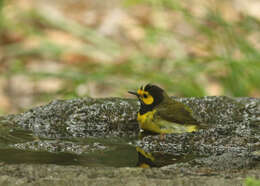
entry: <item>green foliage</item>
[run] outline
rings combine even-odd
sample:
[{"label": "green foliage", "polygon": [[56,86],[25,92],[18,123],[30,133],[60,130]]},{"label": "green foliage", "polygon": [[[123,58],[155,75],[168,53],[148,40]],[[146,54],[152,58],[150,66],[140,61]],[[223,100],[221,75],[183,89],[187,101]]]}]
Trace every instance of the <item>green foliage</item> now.
[{"label": "green foliage", "polygon": [[[191,36],[182,35],[182,30],[176,33],[174,25],[162,27],[155,21],[148,15],[148,21],[144,23],[140,22],[138,26],[143,30],[144,38],[139,42],[126,41],[123,45],[119,40],[102,35],[94,28],[88,27],[65,17],[53,17],[33,9],[24,11],[17,10],[19,16],[15,19],[9,19],[5,21],[5,29],[17,33],[26,38],[37,38],[37,46],[25,47],[22,42],[9,43],[2,47],[5,59],[8,59],[9,72],[0,75],[13,75],[21,73],[29,76],[36,81],[50,77],[64,79],[69,84],[56,94],[66,97],[74,97],[78,86],[92,82],[99,84],[105,83],[116,89],[115,95],[125,95],[126,90],[136,88],[149,82],[157,84],[166,89],[170,95],[187,96],[203,96],[208,95],[207,89],[213,81],[223,89],[223,94],[230,96],[252,96],[256,91],[259,95],[260,63],[260,52],[248,38],[250,34],[257,34],[260,28],[260,22],[256,18],[245,15],[238,20],[232,22],[225,19],[220,11],[211,7],[207,7],[206,16],[200,17],[189,11],[188,7],[176,0],[124,0],[125,9],[130,9],[140,5],[149,7],[149,11],[161,14],[167,12],[179,16],[182,22],[189,25],[191,30],[196,33]],[[34,73],[27,69],[26,64],[32,59],[53,61],[62,63],[64,53],[71,53],[87,57],[83,59],[76,58],[72,61],[79,65],[65,65],[62,71],[49,73],[43,72]],[[45,30],[53,30],[71,35],[81,41],[81,46],[77,48],[70,45],[61,44],[48,37]],[[206,50],[210,55],[203,55],[188,53],[186,47],[188,47],[191,40],[191,45],[196,45],[202,42],[208,43]],[[160,48],[159,46],[165,47],[169,52],[164,54],[155,54]],[[3,8],[3,0],[0,0],[0,15]],[[126,57],[120,55],[129,50]],[[2,16],[0,16],[0,24],[2,24]],[[198,35],[198,40],[192,37]]]},{"label": "green foliage", "polygon": [[4,5],[4,0],[0,0],[0,33],[3,26],[4,22],[3,24],[4,20],[4,16],[2,12]]},{"label": "green foliage", "polygon": [[248,186],[260,186],[260,180],[259,180],[252,178],[247,178],[245,182],[245,185]]},{"label": "green foliage", "polygon": [[167,8],[177,10],[183,9],[179,2],[180,1],[174,0],[159,0],[161,1],[155,0],[125,0],[124,2],[126,6],[132,6],[141,4],[145,4],[150,5],[156,8]]}]

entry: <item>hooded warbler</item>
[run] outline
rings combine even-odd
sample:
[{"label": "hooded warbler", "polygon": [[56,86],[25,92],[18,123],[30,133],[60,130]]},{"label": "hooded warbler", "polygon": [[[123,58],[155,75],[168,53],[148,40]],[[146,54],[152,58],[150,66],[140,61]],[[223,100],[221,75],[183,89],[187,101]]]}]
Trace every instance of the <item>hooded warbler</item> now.
[{"label": "hooded warbler", "polygon": [[161,138],[164,137],[164,134],[177,133],[189,132],[196,131],[198,126],[199,126],[199,122],[192,116],[192,110],[187,106],[180,102],[171,99],[163,89],[155,85],[148,84],[145,87],[138,88],[137,92],[127,91],[131,94],[135,95],[139,99],[140,105],[140,109],[137,114],[137,120],[139,124],[140,129],[154,133],[161,134]]}]

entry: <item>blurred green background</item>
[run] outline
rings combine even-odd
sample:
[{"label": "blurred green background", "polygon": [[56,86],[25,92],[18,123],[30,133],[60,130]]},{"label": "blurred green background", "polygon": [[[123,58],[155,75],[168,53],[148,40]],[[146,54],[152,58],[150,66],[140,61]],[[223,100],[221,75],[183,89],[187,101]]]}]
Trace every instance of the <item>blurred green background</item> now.
[{"label": "blurred green background", "polygon": [[170,95],[181,96],[204,96],[208,95],[245,96],[260,97],[260,91],[260,1],[249,0],[141,0],[20,0],[0,0],[0,114],[16,113],[35,106],[45,104],[54,99],[67,99],[86,96],[95,97],[108,97],[113,96],[128,97],[127,90],[136,89],[142,85],[151,82],[159,85],[167,90]]}]

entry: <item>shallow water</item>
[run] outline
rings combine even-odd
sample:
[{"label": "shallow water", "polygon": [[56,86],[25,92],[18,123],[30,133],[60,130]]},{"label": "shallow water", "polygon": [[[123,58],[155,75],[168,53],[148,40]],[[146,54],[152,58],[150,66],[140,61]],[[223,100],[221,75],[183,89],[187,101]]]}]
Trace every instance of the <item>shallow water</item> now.
[{"label": "shallow water", "polygon": [[3,162],[9,164],[27,163],[46,164],[69,165],[78,165],[92,167],[108,166],[117,167],[132,167],[136,166],[137,160],[137,154],[135,148],[126,146],[118,150],[110,151],[102,153],[92,153],[85,155],[77,155],[77,154],[58,152],[60,153],[40,152],[26,151],[14,149],[0,149],[0,162]]},{"label": "shallow water", "polygon": [[[75,165],[91,167],[102,167],[106,166],[111,167],[136,167],[140,160],[138,152],[136,151],[136,147],[133,145],[137,139],[117,138],[84,138],[62,139],[41,139],[36,137],[30,132],[19,128],[11,129],[1,126],[0,129],[1,136],[0,137],[0,163],[11,164],[17,164],[21,163],[30,164],[46,164],[69,165]],[[159,153],[155,157],[155,162],[154,166],[160,166],[170,164],[177,162],[185,162],[191,159],[191,156],[183,157],[166,156],[162,157]]]},{"label": "shallow water", "polygon": [[0,131],[0,161],[8,164],[27,163],[49,164],[68,165],[78,165],[92,167],[108,166],[119,167],[123,167],[127,166],[132,167],[137,165],[137,153],[134,146],[129,145],[126,139],[119,141],[119,139],[96,139],[92,138],[88,139],[71,139],[73,140],[65,139],[60,140],[50,139],[40,139],[36,137],[30,132],[19,128],[13,129],[8,129],[8,127],[1,126]]}]

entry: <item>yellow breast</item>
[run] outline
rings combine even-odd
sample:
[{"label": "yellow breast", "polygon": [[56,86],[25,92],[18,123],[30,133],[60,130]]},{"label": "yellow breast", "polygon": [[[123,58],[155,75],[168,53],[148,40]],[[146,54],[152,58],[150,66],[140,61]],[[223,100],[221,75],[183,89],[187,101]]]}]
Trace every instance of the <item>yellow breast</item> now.
[{"label": "yellow breast", "polygon": [[154,111],[145,112],[147,113],[140,115],[142,114],[138,113],[137,120],[139,124],[139,127],[144,130],[148,130],[156,133],[168,133],[170,132],[165,132],[167,131],[161,129],[159,125],[157,124],[155,120],[154,115],[156,112],[156,110],[152,110]]},{"label": "yellow breast", "polygon": [[192,132],[197,130],[197,127],[194,125],[184,125],[172,122],[167,121],[160,119],[154,117],[156,110],[154,110],[145,113],[141,115],[142,114],[138,113],[137,120],[139,124],[139,127],[144,130],[148,130],[156,133],[163,134],[175,133]]}]

